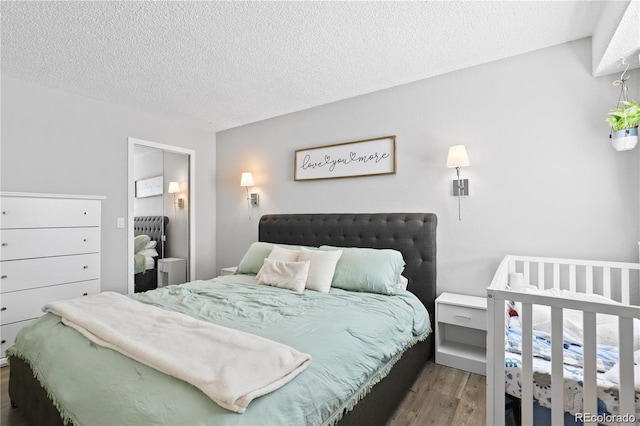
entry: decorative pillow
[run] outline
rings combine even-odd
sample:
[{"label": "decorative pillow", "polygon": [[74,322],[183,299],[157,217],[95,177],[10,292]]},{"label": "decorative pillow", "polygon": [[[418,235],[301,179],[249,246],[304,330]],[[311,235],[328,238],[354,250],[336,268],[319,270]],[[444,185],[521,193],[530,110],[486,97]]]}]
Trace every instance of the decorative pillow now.
[{"label": "decorative pillow", "polygon": [[266,285],[289,289],[299,293],[304,291],[310,267],[310,261],[296,262],[284,261],[266,258],[262,267],[257,275],[257,284]]},{"label": "decorative pillow", "polygon": [[271,252],[267,258],[270,259],[279,260],[289,262],[294,262],[298,261],[300,251],[298,250],[287,249],[276,245],[273,248]]},{"label": "decorative pillow", "polygon": [[[264,261],[270,254],[276,245],[272,243],[262,242],[253,242],[241,261],[235,273],[238,274],[251,274],[256,275],[262,266]],[[301,246],[278,244],[279,247],[286,248],[292,250],[299,250]],[[318,249],[309,247],[309,249],[313,249],[317,250]]]},{"label": "decorative pillow", "polygon": [[342,250],[325,251],[311,250],[301,247],[298,261],[311,261],[307,281],[306,288],[323,293],[329,292],[336,267],[342,253]]},{"label": "decorative pillow", "polygon": [[155,249],[157,245],[157,241],[155,240],[151,240],[145,245],[144,249]]},{"label": "decorative pillow", "polygon": [[142,235],[135,236],[134,239],[134,254],[136,254],[141,250],[149,243],[150,239],[151,238],[147,235],[141,234]]},{"label": "decorative pillow", "polygon": [[265,258],[271,253],[274,245],[270,243],[260,242],[253,242],[249,248],[237,268],[236,274],[257,274],[262,266]]},{"label": "decorative pillow", "polygon": [[344,248],[329,246],[321,246],[320,251],[342,250],[342,255],[337,265],[331,286],[351,291],[385,294],[395,294],[400,275],[405,265],[404,259],[399,251],[387,249],[357,248],[359,247]]}]

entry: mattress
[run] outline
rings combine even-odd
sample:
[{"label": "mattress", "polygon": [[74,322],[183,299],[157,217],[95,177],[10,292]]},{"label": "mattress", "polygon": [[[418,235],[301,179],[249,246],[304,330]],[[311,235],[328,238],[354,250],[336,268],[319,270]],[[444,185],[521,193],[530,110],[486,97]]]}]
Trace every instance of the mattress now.
[{"label": "mattress", "polygon": [[409,292],[401,291],[395,296],[350,292],[334,288],[327,295],[310,291],[300,294],[277,288],[256,285],[254,276],[232,275],[165,288],[132,296],[141,302],[180,312],[202,320],[248,332],[286,344],[312,356],[312,361],[308,368],[287,385],[252,402],[244,414],[233,413],[220,407],[192,386],[154,370],[111,350],[94,345],[78,333],[62,324],[57,316],[48,314],[22,330],[9,354],[26,361],[65,419],[81,424],[213,424],[217,425],[264,424],[333,424],[386,374],[406,349],[430,334],[429,316],[421,302]]}]

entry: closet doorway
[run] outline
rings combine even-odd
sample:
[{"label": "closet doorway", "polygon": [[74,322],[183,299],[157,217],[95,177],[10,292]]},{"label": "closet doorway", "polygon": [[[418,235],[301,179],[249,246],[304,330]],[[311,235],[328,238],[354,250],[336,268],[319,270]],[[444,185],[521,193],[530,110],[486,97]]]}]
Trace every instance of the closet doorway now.
[{"label": "closet doorway", "polygon": [[195,172],[195,151],[183,148],[132,138],[128,138],[128,145],[128,288],[128,293],[141,292],[172,284],[180,284],[191,280],[195,275],[195,240],[194,236],[195,198],[194,176]]}]

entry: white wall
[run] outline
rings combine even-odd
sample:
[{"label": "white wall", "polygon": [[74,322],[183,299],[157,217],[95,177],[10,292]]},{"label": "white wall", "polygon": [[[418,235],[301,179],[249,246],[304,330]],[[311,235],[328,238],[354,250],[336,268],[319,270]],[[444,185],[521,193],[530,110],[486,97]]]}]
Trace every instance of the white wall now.
[{"label": "white wall", "polygon": [[[217,133],[217,262],[220,268],[237,264],[251,242],[257,240],[258,216],[271,213],[375,212],[435,212],[438,216],[438,290],[483,295],[500,260],[506,254],[536,255],[626,261],[638,261],[639,218],[639,148],[627,153],[616,152],[610,146],[605,114],[616,103],[619,91],[610,82],[618,76],[591,77],[590,38],[577,41],[409,84]],[[396,175],[302,182],[293,182],[293,156],[296,149],[390,135],[397,135],[398,170]],[[448,146],[465,143],[472,165],[462,170],[463,178],[470,178],[470,196],[462,199],[462,222],[457,218],[457,199],[451,195],[451,182],[456,172],[445,167]],[[242,171],[253,171],[261,202],[248,220],[244,189],[238,185]],[[640,79],[637,69],[629,83],[640,96]]]},{"label": "white wall", "polygon": [[196,150],[196,222],[198,229],[196,240],[196,278],[208,278],[216,272],[215,257],[215,135],[211,132],[158,117],[11,78],[2,75],[2,126],[0,188],[6,191],[107,195],[102,210],[102,261],[101,266],[102,290],[127,292],[127,228],[116,228],[116,217],[127,217],[127,138],[131,137]]}]

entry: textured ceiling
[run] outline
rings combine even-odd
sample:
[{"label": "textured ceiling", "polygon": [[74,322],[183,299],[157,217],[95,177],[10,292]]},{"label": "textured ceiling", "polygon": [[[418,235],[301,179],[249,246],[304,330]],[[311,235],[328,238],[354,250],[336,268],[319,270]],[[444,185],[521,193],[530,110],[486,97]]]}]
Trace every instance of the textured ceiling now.
[{"label": "textured ceiling", "polygon": [[2,74],[112,103],[198,125],[216,131],[407,83],[592,35],[605,5],[600,2],[582,1],[400,2],[12,2],[2,1]]}]

